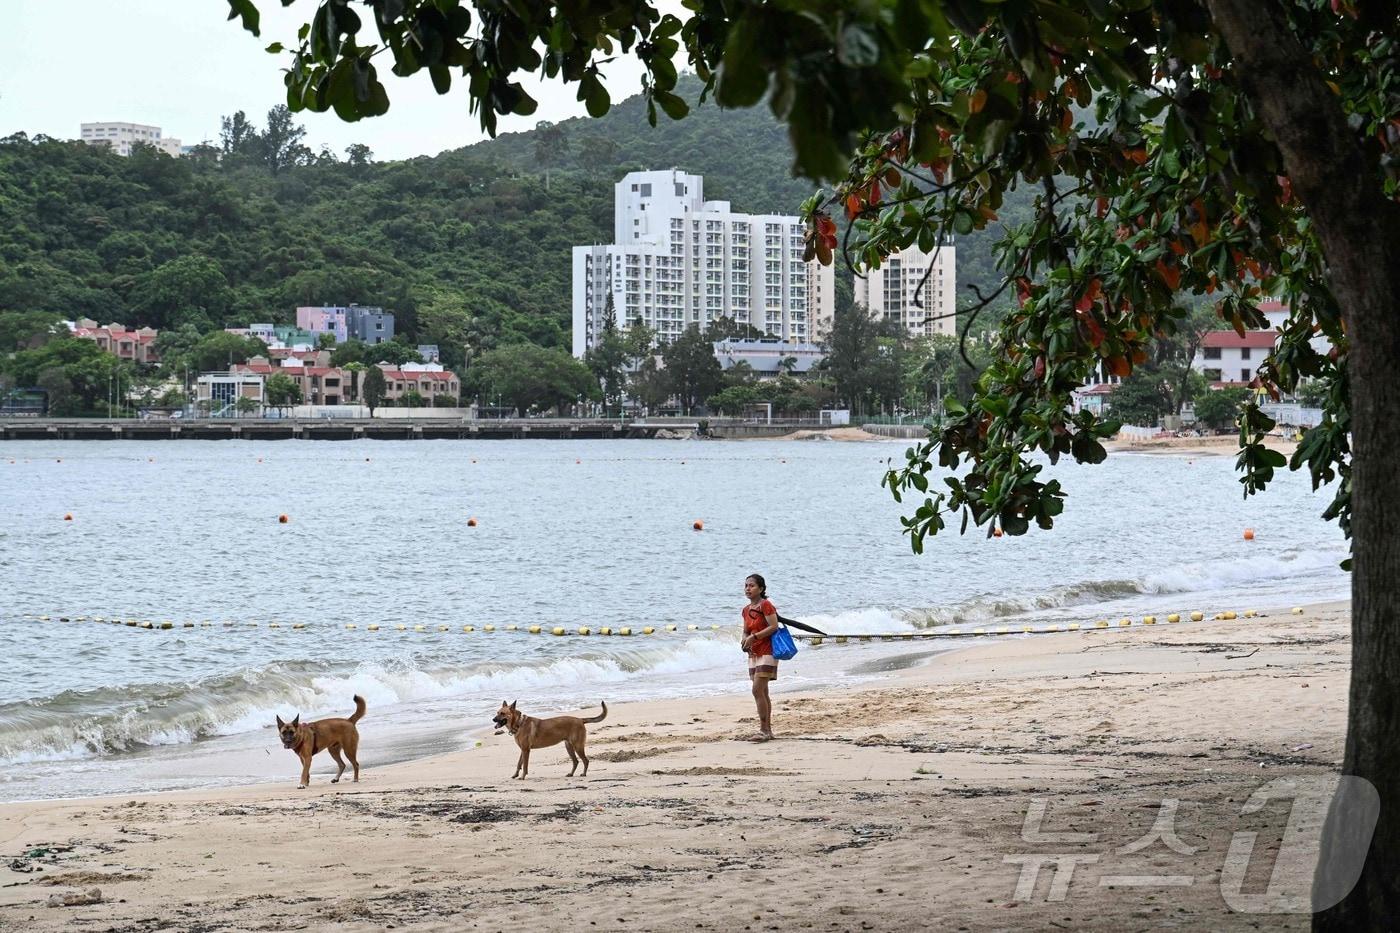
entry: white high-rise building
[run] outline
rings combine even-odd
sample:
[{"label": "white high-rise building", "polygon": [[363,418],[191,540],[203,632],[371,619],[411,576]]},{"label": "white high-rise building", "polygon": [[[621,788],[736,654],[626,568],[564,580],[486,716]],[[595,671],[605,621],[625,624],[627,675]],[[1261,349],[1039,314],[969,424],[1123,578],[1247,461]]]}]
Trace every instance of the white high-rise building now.
[{"label": "white high-rise building", "polygon": [[810,273],[803,257],[803,225],[796,216],[736,214],[727,201],[705,201],[701,176],[670,170],[628,173],[615,187],[615,231],[613,244],[573,247],[573,353],[580,358],[599,341],[611,295],[616,326],[623,329],[638,322],[654,330],[662,343],[675,339],[692,323],[704,328],[720,317],[750,324],[767,335],[802,344],[813,339],[812,320],[824,312],[808,294],[813,277],[826,284],[820,293],[828,318],[832,307],[832,269]]},{"label": "white high-rise building", "polygon": [[107,145],[121,156],[129,156],[133,147],[138,144],[146,144],[163,151],[176,158],[181,155],[181,141],[177,138],[163,137],[161,127],[123,122],[81,123],[81,140],[90,145]]},{"label": "white high-rise building", "polygon": [[[872,317],[902,324],[911,336],[929,336],[956,333],[956,287],[955,248],[950,242],[939,247],[934,255],[912,246],[886,257],[880,268],[867,270],[865,276],[856,278],[854,284],[854,300],[857,305],[866,308]],[[919,305],[915,305],[916,291]]]}]

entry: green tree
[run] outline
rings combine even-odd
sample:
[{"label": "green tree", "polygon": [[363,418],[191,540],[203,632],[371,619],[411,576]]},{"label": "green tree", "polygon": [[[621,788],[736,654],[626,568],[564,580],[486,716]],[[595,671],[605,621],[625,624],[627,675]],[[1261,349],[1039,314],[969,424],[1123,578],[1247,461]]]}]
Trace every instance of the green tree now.
[{"label": "green tree", "polygon": [[240,110],[229,116],[225,116],[221,118],[220,149],[225,158],[232,156],[251,157],[257,155],[260,145],[260,135],[256,127],[247,118],[246,114]]},{"label": "green tree", "polygon": [[67,333],[59,317],[56,313],[41,311],[13,311],[0,313],[0,353],[31,348],[41,345],[51,338]]},{"label": "green tree", "polygon": [[222,269],[215,260],[199,255],[184,255],[170,260],[148,273],[137,278],[132,289],[133,304],[138,312],[137,324],[163,329],[189,324],[201,330],[208,330],[221,323],[232,299],[232,294]]},{"label": "green tree", "polygon": [[302,143],[306,130],[295,122],[292,113],[285,104],[278,104],[268,111],[266,128],[259,137],[261,157],[274,176],[291,166],[308,162],[311,156],[310,150]]},{"label": "green tree", "polygon": [[676,396],[685,414],[691,414],[700,402],[719,391],[723,384],[722,368],[715,356],[712,336],[692,323],[674,340],[662,349],[662,357],[672,393]]},{"label": "green tree", "polygon": [[370,413],[370,418],[374,418],[374,410],[382,405],[386,392],[386,381],[382,370],[377,366],[370,366],[366,369],[361,388],[361,399],[368,408]]},{"label": "green tree", "polygon": [[1125,424],[1153,427],[1158,425],[1162,416],[1174,410],[1171,385],[1156,367],[1144,366],[1135,370],[1133,374],[1115,387],[1108,400],[1113,417]]},{"label": "green tree", "polygon": [[317,349],[334,350],[337,344],[335,334],[327,332],[317,335],[316,343]]},{"label": "green tree", "polygon": [[366,362],[368,346],[362,341],[355,338],[351,338],[346,341],[335,345],[331,354],[331,366],[343,367],[353,363],[362,363]]},{"label": "green tree", "polygon": [[674,393],[669,375],[659,364],[655,356],[648,354],[641,361],[633,373],[631,380],[631,393],[644,407],[650,413],[656,413],[667,405]]},{"label": "green tree", "polygon": [[373,164],[373,153],[368,145],[360,143],[354,143],[345,148],[347,164],[358,167]]},{"label": "green tree", "polygon": [[425,402],[424,398],[421,393],[414,389],[410,389],[403,394],[399,400],[399,407],[412,408],[423,407]]},{"label": "green tree", "polygon": [[1244,405],[1253,397],[1249,390],[1241,387],[1228,387],[1217,390],[1207,390],[1198,397],[1194,404],[1195,416],[1199,424],[1210,429],[1219,430],[1236,424],[1244,409]]},{"label": "green tree", "polygon": [[709,397],[706,403],[709,408],[730,416],[738,416],[758,401],[760,392],[756,387],[747,385],[730,385]]},{"label": "green tree", "polygon": [[626,387],[626,368],[628,364],[629,350],[626,337],[617,329],[613,296],[610,290],[606,298],[601,333],[596,346],[585,353],[585,363],[598,381],[601,387],[604,403],[609,413],[617,413],[621,409]]},{"label": "green tree", "polygon": [[254,356],[267,356],[268,346],[258,338],[246,337],[220,330],[208,333],[195,342],[184,355],[184,360],[192,372],[226,371],[234,363],[244,363]]},{"label": "green tree", "polygon": [[269,406],[280,410],[300,404],[303,399],[301,386],[287,374],[280,372],[275,372],[268,376],[265,385],[265,396],[266,402]]},{"label": "green tree", "polygon": [[601,394],[597,381],[586,365],[563,350],[541,348],[526,344],[517,344],[498,348],[484,353],[474,362],[470,375],[475,386],[487,398],[499,397],[505,400],[523,416],[535,409],[545,410],[556,408],[561,412],[580,398],[599,399]]},{"label": "green tree", "polygon": [[823,372],[831,378],[838,396],[858,415],[896,405],[903,394],[903,367],[905,352],[905,338],[901,326],[895,323],[874,320],[867,311],[851,302],[838,300],[827,345],[827,356],[823,363]]}]

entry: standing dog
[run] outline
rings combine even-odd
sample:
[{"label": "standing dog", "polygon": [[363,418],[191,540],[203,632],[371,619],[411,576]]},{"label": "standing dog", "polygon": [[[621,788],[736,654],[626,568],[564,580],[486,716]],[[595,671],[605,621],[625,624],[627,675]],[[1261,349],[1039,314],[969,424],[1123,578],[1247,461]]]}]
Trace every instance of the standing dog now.
[{"label": "standing dog", "polygon": [[512,777],[524,779],[528,773],[528,762],[531,749],[547,747],[563,742],[573,764],[568,776],[573,776],[581,758],[583,765],[583,777],[587,775],[589,760],[585,753],[586,724],[602,722],[607,714],[606,704],[602,702],[602,712],[599,716],[585,719],[573,716],[559,716],[546,719],[539,719],[527,716],[516,709],[516,702],[507,703],[503,702],[493,721],[498,728],[503,727],[513,735],[520,751],[516,772]]},{"label": "standing dog", "polygon": [[347,766],[341,756],[342,749],[354,768],[354,783],[359,781],[360,767],[357,760],[358,732],[355,724],[365,715],[366,703],[362,697],[354,695],[355,712],[347,718],[327,718],[304,725],[299,723],[299,714],[287,724],[278,716],[276,721],[283,746],[296,752],[302,763],[300,788],[308,787],[312,758],[320,751],[327,750],[340,768],[331,783],[338,783]]}]

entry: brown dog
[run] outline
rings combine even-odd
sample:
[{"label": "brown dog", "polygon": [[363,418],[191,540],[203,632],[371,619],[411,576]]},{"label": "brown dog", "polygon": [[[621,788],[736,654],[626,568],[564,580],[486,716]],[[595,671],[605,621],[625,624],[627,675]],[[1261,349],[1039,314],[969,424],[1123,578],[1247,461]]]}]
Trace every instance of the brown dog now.
[{"label": "brown dog", "polygon": [[516,701],[508,704],[504,702],[493,720],[497,727],[503,727],[513,735],[520,751],[516,772],[512,777],[524,779],[528,773],[528,762],[531,749],[547,747],[563,742],[573,764],[568,776],[573,776],[581,758],[583,765],[583,777],[588,774],[589,760],[585,753],[586,724],[604,721],[607,714],[606,704],[602,702],[602,712],[599,716],[585,719],[573,716],[560,716],[544,719],[527,716],[516,709]]},{"label": "brown dog", "polygon": [[355,711],[349,718],[329,718],[303,725],[299,721],[299,715],[288,723],[277,717],[277,725],[283,746],[295,751],[302,762],[301,789],[309,785],[311,763],[314,755],[323,750],[327,750],[340,768],[331,783],[338,783],[347,766],[341,756],[342,749],[354,768],[354,783],[359,781],[360,767],[357,760],[358,732],[355,723],[365,715],[366,703],[362,697],[354,695]]}]

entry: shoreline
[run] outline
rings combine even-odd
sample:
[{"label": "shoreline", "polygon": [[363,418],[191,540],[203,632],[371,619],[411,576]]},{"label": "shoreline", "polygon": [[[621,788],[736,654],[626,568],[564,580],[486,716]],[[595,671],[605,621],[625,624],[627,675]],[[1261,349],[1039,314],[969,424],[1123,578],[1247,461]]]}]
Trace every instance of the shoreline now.
[{"label": "shoreline", "polygon": [[[1251,930],[1261,917],[1229,910],[1214,876],[1235,829],[1282,829],[1286,809],[1241,822],[1239,804],[1271,777],[1329,774],[1341,759],[1349,664],[1347,603],[1315,605],[1299,617],[1275,608],[1262,618],[1078,632],[969,645],[863,685],[774,694],[776,741],[759,745],[734,740],[753,729],[752,701],[746,695],[621,704],[589,732],[590,777],[569,781],[562,747],[534,751],[527,781],[509,781],[516,753],[507,736],[488,736],[480,747],[379,767],[366,760],[361,784],[329,785],[332,762],[318,755],[309,791],[295,790],[295,759],[287,754],[287,784],[0,804],[0,925],[54,931],[89,922],[127,931],[198,925],[202,929],[448,929],[477,928],[734,929],[755,923],[846,929],[923,929],[931,917],[973,930],[1050,926],[1102,930],[1159,923]],[[1005,856],[1067,849],[1102,855],[1081,865],[1065,901],[1047,900],[1046,877],[1018,900],[1019,867]],[[1156,848],[1131,857],[1110,852],[1143,836],[1166,798],[1180,801],[1175,828],[1193,855]],[[1095,834],[1096,843],[1029,844],[1021,837],[1029,800],[1048,800],[1048,827]],[[1102,878],[1146,869],[1210,880],[1188,888],[1103,887]],[[48,907],[50,895],[84,897],[96,886],[100,902]],[[1269,915],[1277,928],[1304,929],[1308,915]]]}]

